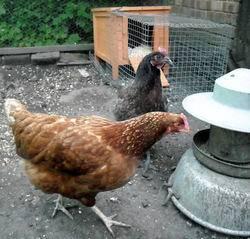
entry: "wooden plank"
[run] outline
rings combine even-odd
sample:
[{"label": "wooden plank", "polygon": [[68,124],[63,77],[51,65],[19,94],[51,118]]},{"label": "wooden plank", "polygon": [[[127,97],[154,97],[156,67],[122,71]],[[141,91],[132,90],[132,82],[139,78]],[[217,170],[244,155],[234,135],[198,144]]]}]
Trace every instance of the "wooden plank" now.
[{"label": "wooden plank", "polygon": [[125,12],[135,14],[158,14],[169,13],[171,9],[171,7],[169,6],[154,6],[152,7],[123,7],[118,10],[121,12]]},{"label": "wooden plank", "polygon": [[[113,11],[125,12],[133,14],[162,14],[169,13],[172,7],[168,6],[156,6],[144,7],[140,6],[138,7],[122,7],[100,8],[94,8],[91,10],[93,14],[94,28],[94,45],[95,55],[96,59],[100,58],[112,65],[112,75],[113,79],[118,79],[119,75],[119,65],[129,64],[128,53],[128,18],[126,15],[122,16],[119,16],[113,13]],[[157,45],[163,42],[163,47],[167,45],[165,39],[157,39],[158,36],[162,37],[164,31],[158,29],[156,35]]]},{"label": "wooden plank", "polygon": [[128,52],[128,17],[124,16],[122,22],[122,43],[123,41],[122,48],[123,46],[122,53],[122,59],[123,61],[127,61],[129,65]]},{"label": "wooden plank", "polygon": [[111,14],[111,19],[110,19],[113,25],[113,30],[112,34],[109,35],[111,46],[112,51],[110,53],[112,69],[112,78],[115,80],[117,80],[119,76],[119,61],[121,52],[119,50],[119,46],[122,42],[119,41],[119,35],[122,35],[122,33],[119,29],[120,22],[122,18],[113,14]]},{"label": "wooden plank", "polygon": [[105,7],[101,8],[93,8],[90,10],[94,13],[103,12],[108,12],[120,9],[122,7]]},{"label": "wooden plank", "polygon": [[95,57],[99,58],[105,61],[109,64],[111,64],[111,57],[107,58],[107,56],[103,54],[101,53],[103,52],[95,51]]},{"label": "wooden plank", "polygon": [[[169,28],[165,26],[159,26],[155,25],[154,27],[153,36],[154,43],[153,48],[154,51],[158,51],[158,47],[162,47],[166,49],[167,53],[168,52],[169,44]],[[162,85],[164,88],[169,87],[169,83],[167,77],[166,79],[165,75],[168,75],[169,67],[167,64],[164,67],[164,69],[161,69],[161,81]]]},{"label": "wooden plank", "polygon": [[88,43],[84,44],[80,44],[74,45],[75,44],[69,45],[54,45],[50,46],[32,47],[16,47],[4,48],[0,48],[0,55],[11,55],[30,54],[34,53],[51,52],[59,51],[62,52],[71,52],[88,51],[93,49],[93,43]]},{"label": "wooden plank", "polygon": [[93,12],[98,12],[105,11],[105,12],[109,11],[113,11],[117,10],[125,12],[136,11],[148,11],[161,10],[159,11],[166,10],[170,10],[171,8],[171,6],[146,6],[140,7],[142,6],[138,6],[134,7],[115,7],[99,8],[94,8],[90,10]]},{"label": "wooden plank", "polygon": [[169,31],[168,27],[164,26],[156,26],[158,25],[154,26],[154,30],[153,34],[154,42],[153,50],[156,51],[158,51],[158,47],[162,47],[166,49],[168,53],[169,37]]}]

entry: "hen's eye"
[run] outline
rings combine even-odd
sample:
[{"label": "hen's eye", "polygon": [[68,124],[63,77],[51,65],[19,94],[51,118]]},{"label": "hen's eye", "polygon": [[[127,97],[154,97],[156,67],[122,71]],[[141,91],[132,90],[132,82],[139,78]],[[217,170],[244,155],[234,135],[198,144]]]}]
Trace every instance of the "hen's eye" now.
[{"label": "hen's eye", "polygon": [[158,60],[159,60],[163,57],[161,55],[157,55],[154,57]]}]

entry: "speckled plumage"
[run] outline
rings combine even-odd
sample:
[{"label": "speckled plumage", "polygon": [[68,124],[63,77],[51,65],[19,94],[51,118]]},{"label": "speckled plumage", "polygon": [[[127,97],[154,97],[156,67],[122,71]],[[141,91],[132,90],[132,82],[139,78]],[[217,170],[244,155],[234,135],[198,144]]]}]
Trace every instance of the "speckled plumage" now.
[{"label": "speckled plumage", "polygon": [[31,182],[43,191],[47,193],[58,193],[67,197],[77,199],[87,206],[91,206],[95,204],[95,197],[98,192],[114,189],[124,185],[134,174],[143,153],[147,150],[166,133],[173,131],[177,131],[184,126],[183,118],[179,115],[160,112],[149,113],[132,119],[120,122],[116,122],[100,117],[96,116],[69,118],[57,115],[35,114],[27,111],[25,107],[13,107],[9,112],[9,117],[15,119],[11,123],[16,145],[17,154],[24,158],[26,172]]}]

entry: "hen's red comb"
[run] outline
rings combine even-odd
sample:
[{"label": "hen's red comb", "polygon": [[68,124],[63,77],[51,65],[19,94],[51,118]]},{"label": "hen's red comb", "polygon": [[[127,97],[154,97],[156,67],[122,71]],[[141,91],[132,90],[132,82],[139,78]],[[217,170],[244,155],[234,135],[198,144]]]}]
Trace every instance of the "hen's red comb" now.
[{"label": "hen's red comb", "polygon": [[167,49],[159,46],[158,49],[158,51],[162,53],[167,54]]}]

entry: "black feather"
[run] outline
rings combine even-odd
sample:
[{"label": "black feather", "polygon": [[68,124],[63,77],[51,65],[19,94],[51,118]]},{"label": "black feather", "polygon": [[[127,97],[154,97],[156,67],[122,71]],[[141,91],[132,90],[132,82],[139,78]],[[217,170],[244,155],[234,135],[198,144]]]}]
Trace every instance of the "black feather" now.
[{"label": "black feather", "polygon": [[152,58],[157,54],[162,54],[156,51],[156,53],[152,53],[145,56],[139,65],[137,70],[135,79],[133,83],[127,88],[123,92],[120,96],[114,110],[114,114],[117,120],[125,120],[148,112],[157,111],[167,111],[167,100],[164,100],[162,93],[162,86],[160,78],[160,71],[157,67],[152,65],[151,62]]}]

